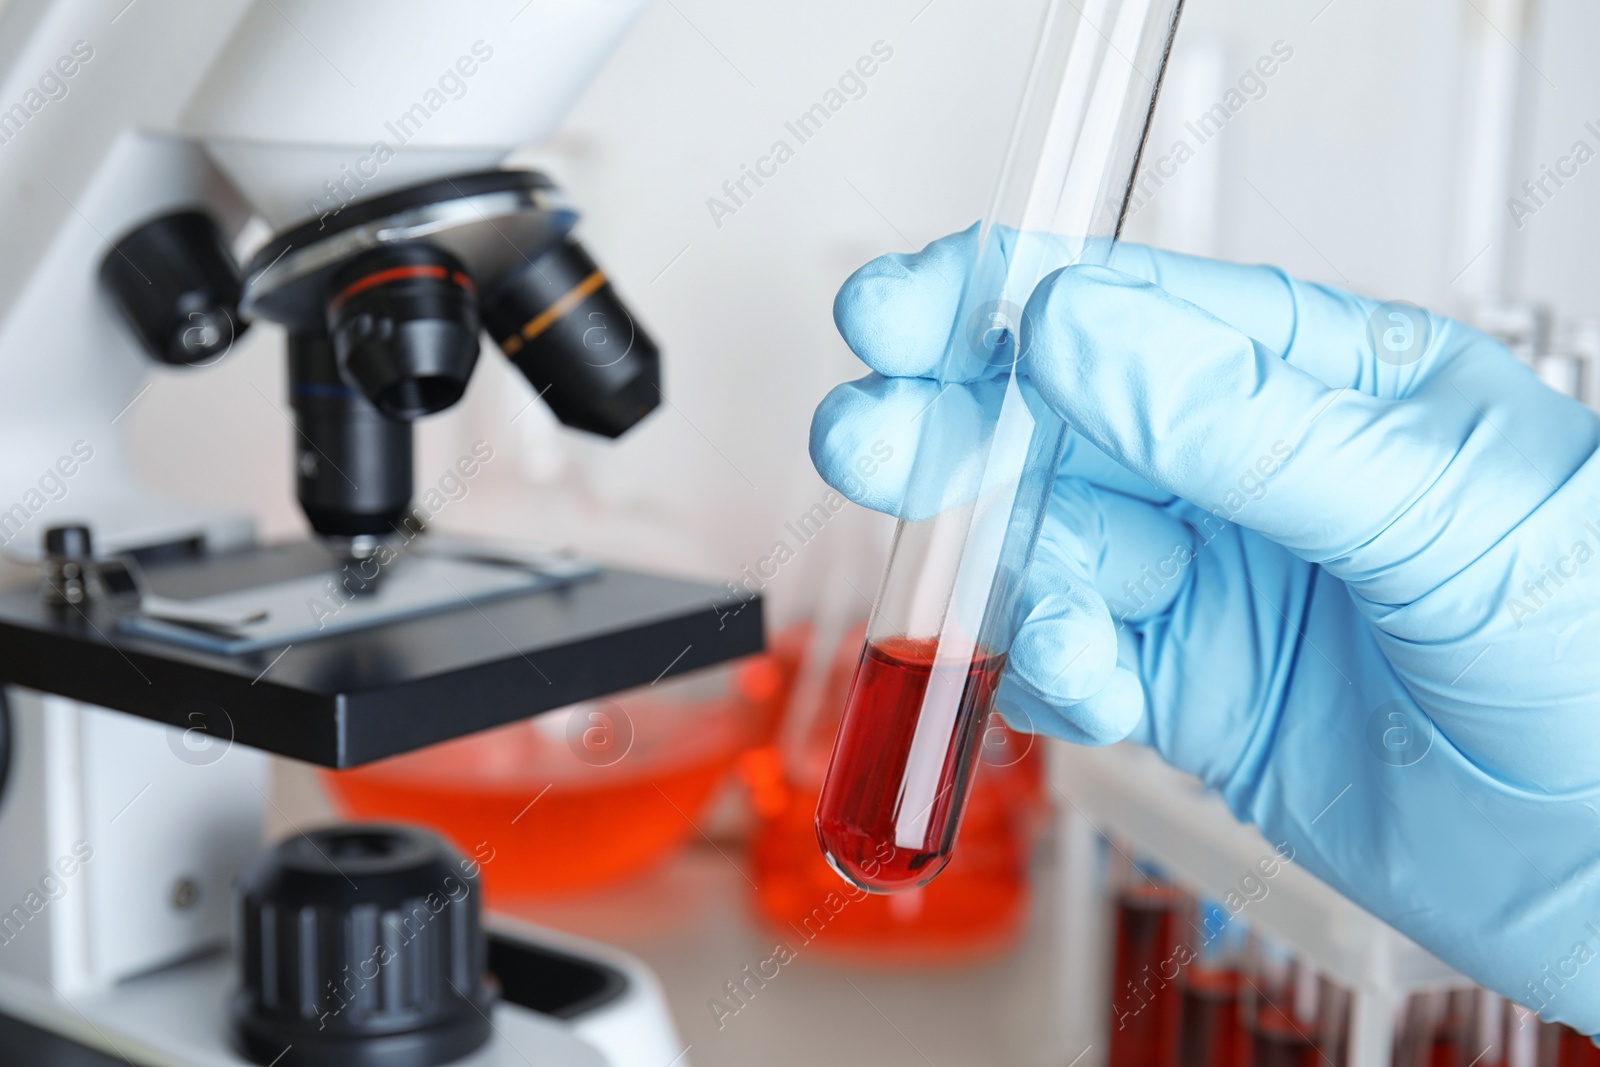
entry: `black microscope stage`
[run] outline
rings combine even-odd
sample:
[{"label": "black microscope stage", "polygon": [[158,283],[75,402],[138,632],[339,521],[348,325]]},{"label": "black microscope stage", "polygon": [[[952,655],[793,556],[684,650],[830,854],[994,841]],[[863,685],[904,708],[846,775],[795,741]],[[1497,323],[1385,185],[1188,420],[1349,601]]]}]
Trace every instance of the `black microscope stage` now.
[{"label": "black microscope stage", "polygon": [[[444,610],[234,655],[187,647],[119,628],[117,611],[98,601],[76,608],[45,605],[33,585],[0,590],[0,681],[117,710],[327,767],[351,767],[763,650],[761,602],[734,598],[724,586],[602,567],[571,584],[458,603]],[[175,598],[316,566],[318,548],[301,543],[146,565],[144,575],[154,592]]]}]

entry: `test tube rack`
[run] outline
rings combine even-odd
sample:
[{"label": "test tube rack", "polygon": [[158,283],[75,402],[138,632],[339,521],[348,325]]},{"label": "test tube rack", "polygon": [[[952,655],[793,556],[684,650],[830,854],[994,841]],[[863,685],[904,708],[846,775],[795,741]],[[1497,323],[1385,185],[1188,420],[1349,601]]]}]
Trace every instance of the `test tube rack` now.
[{"label": "test tube rack", "polygon": [[1105,1061],[1111,1015],[1110,916],[1102,839],[1126,842],[1141,854],[1157,859],[1173,882],[1196,896],[1245,901],[1236,914],[1254,929],[1280,942],[1352,992],[1347,1067],[1390,1067],[1397,1017],[1411,993],[1475,988],[1475,984],[1293,862],[1277,864],[1271,877],[1262,876],[1260,863],[1278,854],[1257,828],[1238,822],[1220,799],[1197,780],[1165,764],[1154,751],[1129,743],[1102,748],[1052,744],[1051,778],[1061,817],[1058,826],[1063,875],[1059,890],[1061,952],[1057,955],[1063,1004],[1063,1048],[1082,1051],[1076,1067],[1100,1067]]}]

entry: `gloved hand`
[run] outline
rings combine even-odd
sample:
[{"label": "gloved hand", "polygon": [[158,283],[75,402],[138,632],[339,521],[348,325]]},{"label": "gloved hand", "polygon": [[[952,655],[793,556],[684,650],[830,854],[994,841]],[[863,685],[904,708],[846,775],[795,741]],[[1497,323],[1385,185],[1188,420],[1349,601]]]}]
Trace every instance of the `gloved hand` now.
[{"label": "gloved hand", "polygon": [[[1600,689],[1600,418],[1543,385],[1494,340],[1461,324],[1289,278],[1273,268],[1234,266],[1122,244],[1107,267],[1072,267],[1049,276],[1030,297],[1024,372],[1072,431],[1024,594],[1024,614],[998,701],[1012,722],[1087,745],[1133,737],[1219,792],[1236,816],[1295,848],[1296,861],[1475,980],[1591,1035],[1600,1025]],[[934,375],[976,241],[971,229],[913,255],[878,258],[847,280],[834,305],[840,333],[874,374],[832,390],[815,414],[810,451],[824,479],[868,506],[896,512],[917,440],[917,416],[941,388]],[[855,464],[877,442],[897,457],[869,481]]]}]

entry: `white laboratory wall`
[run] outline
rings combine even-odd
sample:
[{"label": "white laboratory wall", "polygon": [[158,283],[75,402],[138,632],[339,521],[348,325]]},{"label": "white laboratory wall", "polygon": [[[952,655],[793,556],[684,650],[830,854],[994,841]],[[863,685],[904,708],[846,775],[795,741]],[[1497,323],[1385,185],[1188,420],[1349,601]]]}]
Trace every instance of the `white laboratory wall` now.
[{"label": "white laboratory wall", "polygon": [[[492,350],[461,407],[428,421],[419,433],[418,484],[432,483],[477,438],[493,443],[497,456],[440,525],[575,544],[592,553],[729,581],[770,555],[778,538],[807,553],[783,527],[825,494],[804,458],[809,413],[831,384],[859,371],[831,328],[831,296],[849,271],[879,251],[907,251],[982,215],[997,171],[1040,7],[1037,2],[819,0],[799,6],[720,0],[663,0],[651,6],[552,141],[525,154],[566,184],[585,212],[584,237],[664,349],[667,404],[619,443],[584,439],[559,428]],[[1464,238],[1463,148],[1472,123],[1470,41],[1483,40],[1542,70],[1532,152],[1552,161],[1600,118],[1595,66],[1584,53],[1600,28],[1600,15],[1578,0],[1545,4],[1530,39],[1485,23],[1518,4],[1449,0],[1189,0],[1149,162],[1165,152],[1263,56],[1281,53],[1274,72],[1132,217],[1131,236],[1230,258],[1274,263],[1317,280],[1456,311],[1481,282]],[[271,537],[302,528],[292,497],[281,339],[258,328],[225,365],[199,372],[153,371],[157,384],[124,418],[140,475],[153,485],[231,504],[256,514]],[[1600,161],[1589,164],[1517,237],[1521,273],[1511,280],[1580,313],[1598,310],[1588,279],[1600,189]],[[890,56],[825,126],[802,145],[786,127],[875,47]],[[707,204],[782,139],[794,155],[719,219]],[[805,607],[805,568],[784,566],[769,587],[781,617]],[[517,107],[517,101],[469,97],[468,107]]]},{"label": "white laboratory wall", "polygon": [[[1536,121],[1531,123],[1512,184],[1519,202],[1513,234],[1520,296],[1552,302],[1565,315],[1600,316],[1600,296],[1595,269],[1600,250],[1600,67],[1594,62],[1593,45],[1600,37],[1600,5],[1569,0],[1540,8],[1535,19],[1528,78]],[[1521,188],[1522,182],[1538,183],[1551,169],[1567,173],[1545,181],[1530,194]]]}]

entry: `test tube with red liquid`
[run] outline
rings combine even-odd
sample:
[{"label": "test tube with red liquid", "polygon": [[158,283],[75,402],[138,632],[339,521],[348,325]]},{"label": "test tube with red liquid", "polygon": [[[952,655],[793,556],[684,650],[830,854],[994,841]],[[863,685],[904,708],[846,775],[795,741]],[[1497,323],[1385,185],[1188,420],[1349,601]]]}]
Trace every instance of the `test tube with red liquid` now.
[{"label": "test tube with red liquid", "polygon": [[1175,984],[1178,930],[1187,898],[1148,862],[1135,862],[1124,848],[1114,845],[1107,877],[1114,907],[1110,1026],[1107,1067],[1165,1067],[1171,1060],[1177,1034],[1178,989]]},{"label": "test tube with red liquid", "polygon": [[1024,310],[1038,282],[1062,266],[1106,263],[1122,221],[1183,0],[1103,0],[1090,21],[1073,0],[1050,0],[993,204],[978,233],[937,376],[938,392],[916,419],[918,436],[891,555],[844,711],[816,814],[817,839],[831,866],[849,882],[873,892],[896,892],[928,883],[950,859],[1015,626],[1019,594],[1066,439],[1066,425],[1037,395],[1025,370],[1030,333]]},{"label": "test tube with red liquid", "polygon": [[1349,991],[1326,978],[1306,960],[1296,956],[1284,946],[1259,935],[1251,935],[1245,983],[1239,1004],[1247,1042],[1246,1067],[1343,1067],[1346,1060],[1350,1002]]},{"label": "test tube with red liquid", "polygon": [[[1467,1048],[1475,1044],[1473,1030],[1478,1007],[1475,989],[1431,990],[1412,994],[1398,1014],[1391,1060],[1393,1067],[1468,1067],[1468,1061],[1480,1056],[1487,1057],[1492,1049],[1487,1044],[1468,1053]],[[1486,1067],[1479,1058],[1477,1067]]]},{"label": "test tube with red liquid", "polygon": [[1188,962],[1178,971],[1177,1067],[1238,1067],[1243,1054],[1245,1033],[1240,1016],[1239,993],[1244,984],[1243,974],[1248,936],[1244,922],[1215,901],[1192,901],[1176,935],[1188,948]]},{"label": "test tube with red liquid", "polygon": [[1557,1059],[1559,1067],[1594,1067],[1600,1063],[1600,1048],[1596,1047],[1591,1038],[1569,1027],[1560,1026]]},{"label": "test tube with red liquid", "polygon": [[1396,1010],[1394,1042],[1391,1059],[1392,1067],[1594,1067],[1600,1063],[1600,1052],[1588,1037],[1562,1024],[1544,1021],[1533,1011],[1480,987],[1415,992]]},{"label": "test tube with red liquid", "polygon": [[[834,788],[824,790],[818,810],[818,831],[830,862],[849,880],[881,892],[914,887],[932,879],[950,858],[961,809],[967,798],[977,761],[963,757],[976,752],[1005,657],[980,652],[966,662],[941,662],[936,641],[890,637],[865,646],[834,748],[828,779]],[[920,712],[932,700],[954,711],[947,736],[924,728]],[[914,798],[909,806],[902,801],[909,785]],[[850,714],[857,706],[871,710],[870,714]]]}]

